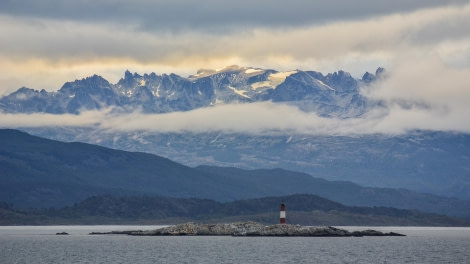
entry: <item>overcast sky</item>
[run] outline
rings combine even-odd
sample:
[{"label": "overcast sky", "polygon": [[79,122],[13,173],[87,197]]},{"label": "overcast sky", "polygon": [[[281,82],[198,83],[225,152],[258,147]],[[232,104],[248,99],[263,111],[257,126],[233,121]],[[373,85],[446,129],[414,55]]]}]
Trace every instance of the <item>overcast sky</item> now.
[{"label": "overcast sky", "polygon": [[[0,95],[4,95],[24,86],[36,89],[57,90],[66,82],[98,74],[115,84],[127,69],[141,74],[153,72],[159,74],[172,72],[185,76],[193,74],[200,68],[220,68],[233,64],[281,70],[314,70],[326,73],[344,69],[359,79],[365,71],[373,72],[378,67],[385,67],[391,76],[388,81],[364,91],[365,96],[387,100],[390,106],[388,113],[371,113],[375,121],[371,123],[370,119],[358,121],[357,130],[374,124],[370,131],[393,129],[398,130],[417,127],[470,132],[470,15],[470,4],[468,0],[364,0],[360,1],[338,0],[325,1],[305,0],[274,1],[256,0],[221,1],[217,0],[184,1],[180,0],[165,1],[83,0],[1,0],[0,8]],[[259,104],[268,114],[273,105]],[[409,102],[408,107],[403,107],[403,102]],[[219,108],[221,112],[233,110]]]}]

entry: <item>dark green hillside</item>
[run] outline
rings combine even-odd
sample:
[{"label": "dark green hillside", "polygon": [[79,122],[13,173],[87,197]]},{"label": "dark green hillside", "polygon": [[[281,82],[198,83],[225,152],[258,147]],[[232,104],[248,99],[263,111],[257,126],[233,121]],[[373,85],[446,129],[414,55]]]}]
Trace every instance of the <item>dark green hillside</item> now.
[{"label": "dark green hillside", "polygon": [[66,143],[34,137],[22,132],[14,130],[0,130],[0,187],[2,191],[0,195],[0,200],[20,206],[27,207],[36,207],[65,206],[84,199],[92,195],[108,193],[113,194],[149,194],[182,197],[195,197],[212,198],[220,200],[232,200],[240,196],[241,187],[239,183],[209,173],[198,171],[158,156],[144,153],[120,151],[83,143]]}]

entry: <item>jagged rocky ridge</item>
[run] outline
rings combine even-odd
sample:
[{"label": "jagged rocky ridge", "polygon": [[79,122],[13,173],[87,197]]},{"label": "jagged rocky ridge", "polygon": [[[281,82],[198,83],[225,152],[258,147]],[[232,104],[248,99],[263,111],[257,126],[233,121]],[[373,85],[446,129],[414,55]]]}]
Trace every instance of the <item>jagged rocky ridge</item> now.
[{"label": "jagged rocky ridge", "polygon": [[404,236],[404,235],[392,232],[386,233],[374,230],[355,231],[351,232],[343,229],[336,228],[331,226],[327,227],[306,226],[286,224],[279,224],[266,226],[256,222],[249,221],[247,222],[240,222],[224,224],[196,224],[191,222],[162,228],[154,230],[144,231],[127,231],[97,232],[89,233],[93,235],[112,234],[123,234],[137,236],[183,236],[187,235],[194,236],[286,236],[309,237],[343,237],[382,236]]},{"label": "jagged rocky ridge", "polygon": [[154,73],[141,75],[127,71],[124,77],[116,84],[112,84],[100,76],[96,75],[66,83],[56,92],[39,91],[24,87],[0,99],[0,111],[11,113],[30,113],[41,112],[55,114],[71,113],[77,114],[85,110],[96,110],[113,107],[115,111],[129,112],[138,110],[147,113],[162,113],[180,111],[186,111],[221,104],[229,104],[268,101],[289,103],[294,104],[305,110],[314,111],[323,116],[353,117],[363,114],[366,110],[368,103],[367,99],[359,93],[359,86],[372,82],[384,71],[380,67],[375,74],[367,73],[359,80],[352,77],[348,72],[340,71],[325,75],[319,72],[298,70],[287,72],[234,66],[230,66],[218,71],[201,70],[195,75],[184,77],[174,74],[166,74],[158,75]]}]

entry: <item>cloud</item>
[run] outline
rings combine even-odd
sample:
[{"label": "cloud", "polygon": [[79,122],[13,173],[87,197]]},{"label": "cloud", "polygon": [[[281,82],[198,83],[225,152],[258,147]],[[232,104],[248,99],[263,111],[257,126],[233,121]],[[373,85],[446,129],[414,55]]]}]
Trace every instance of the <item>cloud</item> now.
[{"label": "cloud", "polygon": [[0,13],[19,17],[49,19],[60,21],[74,21],[88,23],[100,23],[124,25],[132,24],[145,31],[168,31],[172,32],[185,31],[214,32],[218,33],[229,30],[240,30],[251,27],[298,27],[330,23],[335,21],[360,20],[395,13],[411,12],[422,9],[451,5],[461,5],[468,2],[464,0],[449,0],[444,2],[437,0],[416,0],[412,1],[404,0],[387,1],[367,0],[356,2],[345,0],[323,1],[299,0],[293,0],[286,2],[274,2],[266,0],[252,1],[248,0],[228,1],[209,0],[195,1],[178,0],[170,1],[158,1],[138,0],[134,1],[116,0],[93,1],[89,0],[76,1],[70,0],[45,0],[41,1],[29,0],[16,1],[6,0],[0,2]]},{"label": "cloud", "polygon": [[[395,105],[388,108],[377,108],[360,118],[342,119],[320,117],[314,113],[301,111],[296,107],[290,105],[267,102],[258,103],[227,105],[221,105],[184,112],[180,112],[161,114],[146,114],[138,112],[123,114],[117,114],[109,109],[102,111],[93,111],[85,112],[79,115],[25,114],[0,114],[0,127],[13,128],[58,126],[92,127],[109,131],[144,131],[149,133],[190,132],[196,133],[213,132],[240,133],[260,135],[272,134],[337,135],[356,135],[380,133],[385,134],[402,134],[412,130],[419,129],[470,133],[470,124],[464,121],[466,116],[460,116],[461,112],[447,111],[441,111],[441,109],[405,108]],[[470,107],[464,107],[464,111],[470,115]]]},{"label": "cloud", "polygon": [[451,107],[457,105],[468,105],[470,101],[470,68],[462,68],[448,67],[439,57],[425,57],[410,55],[389,70],[386,78],[374,85],[363,90],[365,95],[371,98],[376,99],[384,100],[390,103],[405,102],[422,102],[427,104],[431,107]]},{"label": "cloud", "polygon": [[137,24],[97,23],[90,21],[58,20],[47,18],[27,18],[5,15],[0,17],[1,22],[0,33],[6,37],[2,43],[3,49],[13,56],[42,57],[51,61],[70,60],[70,63],[103,58],[132,58],[143,63],[162,60],[170,64],[177,60],[190,60],[214,56],[249,58],[255,54],[256,58],[291,56],[298,60],[303,57],[320,59],[339,56],[350,53],[378,53],[386,51],[395,51],[414,46],[433,45],[447,41],[464,40],[468,41],[470,29],[464,26],[470,22],[470,3],[465,6],[455,6],[423,10],[404,14],[398,13],[361,20],[340,20],[318,25],[311,21],[299,27],[273,26],[269,23],[252,27],[242,27],[237,32],[227,31],[216,34],[205,31],[160,32],[140,31]]},{"label": "cloud", "polygon": [[6,78],[4,79],[0,78],[0,97],[7,95],[15,90],[22,85],[21,81],[16,78]]},{"label": "cloud", "polygon": [[59,115],[39,113],[29,114],[20,114],[0,113],[0,127],[5,128],[17,128],[28,127],[26,128],[39,127],[86,127],[97,126],[104,120],[109,113],[109,109],[104,111],[94,111],[84,112],[79,115],[67,114],[63,114]]},{"label": "cloud", "polygon": [[380,120],[376,127],[377,131],[402,133],[407,130],[418,129],[470,132],[470,126],[467,120],[470,113],[470,72],[470,68],[462,68],[450,67],[437,56],[431,57],[424,57],[414,54],[408,54],[392,68],[387,73],[387,77],[373,85],[362,89],[362,93],[370,99],[382,101],[386,106],[381,114],[376,113]]}]

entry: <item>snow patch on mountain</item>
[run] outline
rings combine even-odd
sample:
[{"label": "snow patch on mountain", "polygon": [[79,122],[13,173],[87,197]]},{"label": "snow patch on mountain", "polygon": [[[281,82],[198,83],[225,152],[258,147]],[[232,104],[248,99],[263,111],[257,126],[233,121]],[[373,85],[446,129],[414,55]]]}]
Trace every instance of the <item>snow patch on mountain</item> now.
[{"label": "snow patch on mountain", "polygon": [[261,81],[263,82],[258,82],[251,84],[251,89],[256,90],[260,88],[268,87],[270,88],[274,88],[270,85],[272,84],[268,81]]},{"label": "snow patch on mountain", "polygon": [[320,80],[314,80],[322,86],[326,88],[334,91],[335,89],[331,87],[330,86],[325,84],[325,83]]},{"label": "snow patch on mountain", "polygon": [[192,75],[191,75],[187,78],[193,80],[218,74],[226,72],[238,72],[243,73],[246,75],[252,76],[261,74],[265,72],[266,72],[266,70],[257,68],[247,67],[241,67],[237,65],[233,65],[222,68],[216,69],[202,69],[198,70],[196,74]]},{"label": "snow patch on mountain", "polygon": [[260,88],[267,87],[275,89],[277,86],[285,81],[287,77],[298,72],[297,70],[293,70],[295,71],[280,72],[272,73],[268,76],[268,80],[264,81],[258,82],[251,84],[251,89],[256,90]]},{"label": "snow patch on mountain", "polygon": [[236,92],[236,94],[249,99],[250,97],[245,94],[248,91],[243,90],[239,90],[234,87],[230,86],[227,87],[232,90],[235,94]]},{"label": "snow patch on mountain", "polygon": [[217,73],[217,71],[212,69],[199,69],[196,74],[192,75],[191,75],[187,78],[192,79],[196,79],[212,75],[216,73]]},{"label": "snow patch on mountain", "polygon": [[269,76],[268,80],[271,82],[272,86],[276,87],[276,86],[285,81],[286,78],[293,74],[297,73],[299,71],[295,70],[294,71],[282,72],[274,73]]},{"label": "snow patch on mountain", "polygon": [[245,69],[246,68],[243,68],[237,65],[230,65],[232,66],[227,66],[223,68],[219,69],[216,69],[216,72],[234,71],[237,71]]},{"label": "snow patch on mountain", "polygon": [[211,103],[212,106],[216,105],[220,105],[225,104],[225,101],[220,99],[216,99],[213,103]]},{"label": "snow patch on mountain", "polygon": [[265,71],[261,69],[259,69],[249,68],[245,70],[245,74],[261,73]]},{"label": "snow patch on mountain", "polygon": [[16,97],[16,99],[22,101],[30,99],[31,96],[27,95],[29,94],[17,94]]}]

